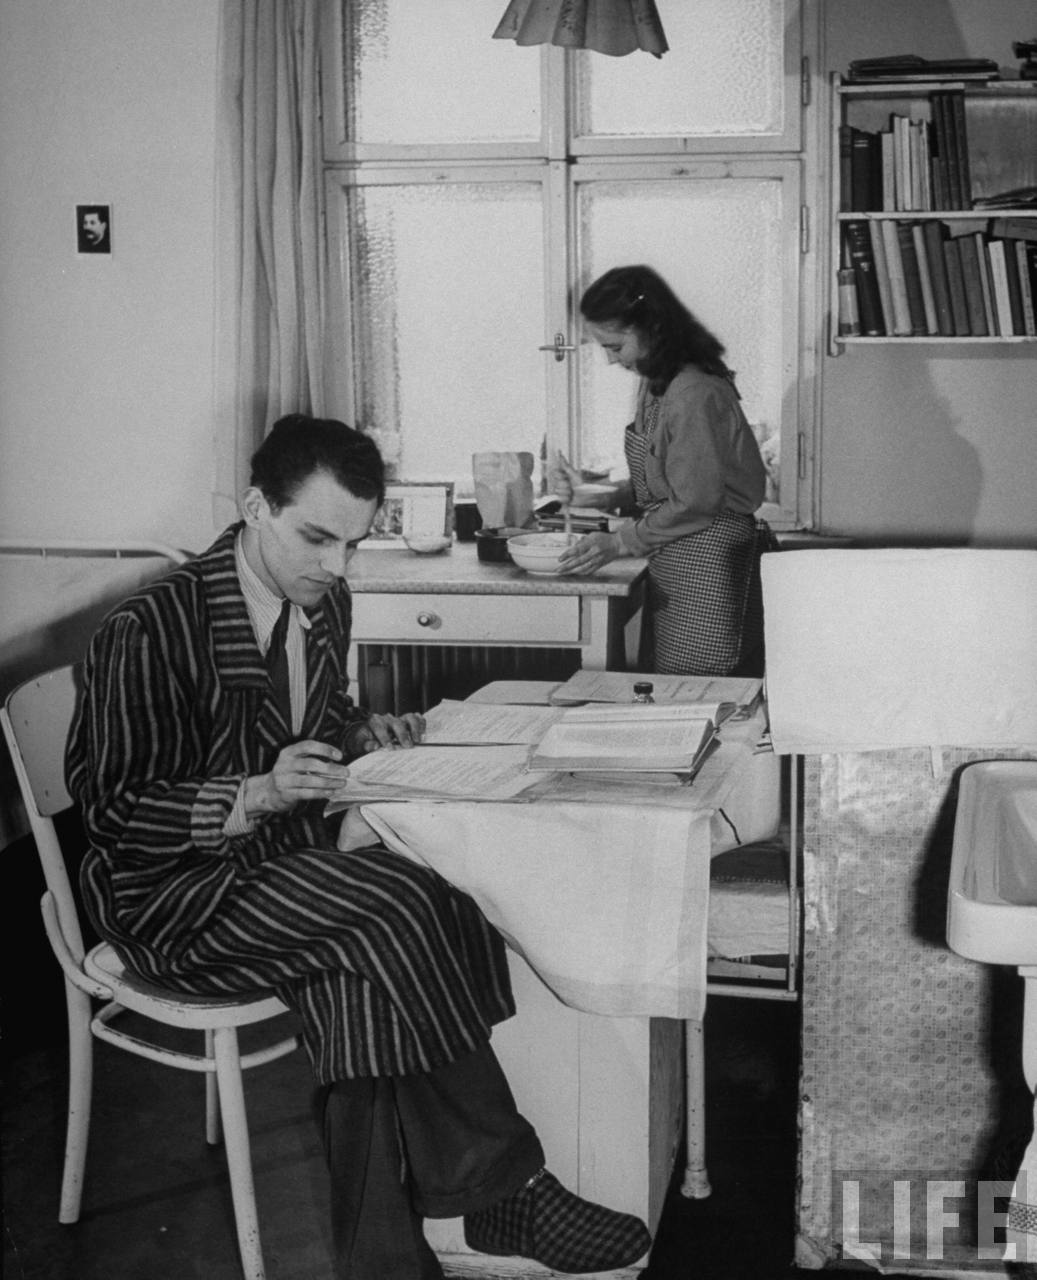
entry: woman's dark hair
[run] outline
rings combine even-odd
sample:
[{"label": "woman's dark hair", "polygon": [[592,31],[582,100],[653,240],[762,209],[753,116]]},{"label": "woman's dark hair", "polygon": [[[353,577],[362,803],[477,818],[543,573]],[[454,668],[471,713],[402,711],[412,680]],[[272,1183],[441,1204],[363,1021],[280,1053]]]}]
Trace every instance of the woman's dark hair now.
[{"label": "woman's dark hair", "polygon": [[637,329],[645,338],[649,353],[638,362],[637,369],[647,379],[651,393],[659,396],[683,365],[692,363],[708,373],[731,378],[732,374],[723,360],[725,348],[686,307],[654,269],[644,265],[613,267],[587,288],[580,301],[581,314],[588,323]]},{"label": "woman's dark hair", "polygon": [[298,490],[315,472],[324,471],[355,497],[382,503],[385,495],[384,463],[376,445],[371,438],[337,420],[315,418],[301,414],[290,414],[276,421],[251,459],[251,484],[259,488],[275,512],[292,503]]}]

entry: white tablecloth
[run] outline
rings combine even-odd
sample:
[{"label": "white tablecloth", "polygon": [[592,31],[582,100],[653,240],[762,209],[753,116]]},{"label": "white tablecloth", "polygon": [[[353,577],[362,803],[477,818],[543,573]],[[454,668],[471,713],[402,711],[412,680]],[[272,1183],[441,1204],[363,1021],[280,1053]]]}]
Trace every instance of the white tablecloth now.
[{"label": "white tablecloth", "polygon": [[768,784],[760,788],[758,776],[766,768],[768,781],[776,758],[753,754],[754,736],[725,743],[676,803],[660,804],[650,788],[617,802],[599,796],[592,801],[549,799],[531,803],[405,802],[362,805],[362,816],[389,848],[428,865],[474,897],[483,912],[561,1001],[581,1011],[614,1016],[653,1016],[700,1020],[705,1008],[705,974],[710,855],[736,844],[729,817],[743,842],[772,834],[777,821]]}]

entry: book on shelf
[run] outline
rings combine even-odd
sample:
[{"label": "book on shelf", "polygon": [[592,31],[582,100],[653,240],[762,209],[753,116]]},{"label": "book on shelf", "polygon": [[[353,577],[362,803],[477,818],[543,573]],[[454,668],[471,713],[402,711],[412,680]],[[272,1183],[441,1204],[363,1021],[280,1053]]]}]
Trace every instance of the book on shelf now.
[{"label": "book on shelf", "polygon": [[895,139],[892,131],[883,131],[880,135],[882,211],[887,212],[895,212],[897,208],[896,162]]},{"label": "book on shelf", "polygon": [[1015,332],[1013,324],[1004,239],[991,239],[988,244],[988,251],[991,273],[992,289],[995,301],[1000,336],[1013,336]]},{"label": "book on shelf", "polygon": [[878,288],[885,333],[891,333],[893,312],[890,280],[881,222],[871,219],[868,224],[868,230],[875,266],[875,276]]},{"label": "book on shelf", "polygon": [[953,336],[955,332],[946,262],[943,248],[945,231],[943,226],[939,221],[931,220],[925,222],[922,228],[926,249],[926,254],[933,290],[937,322],[937,332],[942,336]]},{"label": "book on shelf", "polygon": [[911,224],[906,222],[897,222],[896,230],[905,285],[912,336],[921,336],[928,332],[922,287],[920,265],[917,257]]},{"label": "book on shelf", "polygon": [[989,195],[980,196],[974,200],[974,205],[977,209],[981,208],[993,210],[1010,209],[1030,209],[1037,210],[1037,186],[1027,186]]},{"label": "book on shelf", "polygon": [[952,126],[951,130],[954,149],[954,159],[957,171],[956,180],[960,203],[957,207],[963,209],[972,208],[972,190],[965,110],[964,93],[958,89],[949,93]]},{"label": "book on shelf", "polygon": [[844,122],[838,126],[839,174],[839,208],[841,212],[854,212],[853,201],[852,165],[853,161],[853,136],[856,131],[854,126]]},{"label": "book on shelf", "polygon": [[974,336],[987,336],[990,332],[985,308],[977,245],[972,235],[965,235],[956,239],[958,244],[970,333]]},{"label": "book on shelf", "polygon": [[970,328],[960,253],[959,240],[952,238],[943,240],[943,246],[952,312],[954,336],[970,336]]},{"label": "book on shelf", "polygon": [[999,66],[994,60],[982,58],[944,59],[926,59],[918,55],[908,54],[850,61],[847,78],[852,82],[900,82],[909,83],[956,80],[987,81],[999,78]]},{"label": "book on shelf", "polygon": [[882,209],[881,176],[881,143],[878,133],[854,127],[851,138],[851,178],[852,212]]},{"label": "book on shelf", "polygon": [[999,332],[994,304],[989,257],[986,237],[983,232],[977,230],[971,234],[975,244],[980,273],[983,301],[988,333],[992,336],[997,336]]},{"label": "book on shelf", "polygon": [[866,336],[883,336],[887,333],[876,274],[876,267],[870,239],[869,224],[868,220],[854,220],[844,224],[844,234],[849,262],[854,271],[857,286],[858,306],[862,334]]},{"label": "book on shelf", "polygon": [[1037,336],[1037,307],[1035,307],[1034,282],[1031,276],[1028,255],[1028,248],[1037,249],[1037,245],[1029,245],[1027,241],[1020,239],[1007,242],[1014,247],[1021,294],[1024,336]]},{"label": "book on shelf", "polygon": [[930,99],[931,124],[930,139],[931,159],[935,205],[939,209],[950,209],[956,207],[952,181],[950,156],[951,150],[943,95],[935,92]]},{"label": "book on shelf", "polygon": [[892,333],[896,336],[912,336],[913,327],[897,223],[892,220],[883,220],[880,224],[882,232],[892,300]]},{"label": "book on shelf", "polygon": [[716,722],[694,706],[668,705],[596,705],[571,708],[548,730],[538,744],[530,749],[528,768],[533,771],[564,772],[664,772],[693,776],[716,742]]},{"label": "book on shelf", "polygon": [[1008,217],[992,217],[990,224],[990,233],[993,237],[1005,239],[1017,239],[1037,241],[1037,218]]},{"label": "book on shelf", "polygon": [[930,335],[937,335],[940,331],[937,317],[935,296],[922,223],[914,222],[910,227],[919,274],[925,318],[925,332]]},{"label": "book on shelf", "polygon": [[1012,242],[1003,240],[998,242],[1004,245],[1004,254],[1006,275],[1008,286],[1009,302],[1012,326],[1012,333],[1017,336],[1021,336],[1025,334],[1022,303],[1021,286],[1018,270],[1018,260]]}]

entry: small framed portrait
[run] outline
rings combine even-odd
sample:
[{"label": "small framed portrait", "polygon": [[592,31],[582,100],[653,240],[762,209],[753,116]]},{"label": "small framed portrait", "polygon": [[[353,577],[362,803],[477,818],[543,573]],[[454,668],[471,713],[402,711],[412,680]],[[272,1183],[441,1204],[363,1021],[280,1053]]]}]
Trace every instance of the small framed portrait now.
[{"label": "small framed portrait", "polygon": [[77,255],[112,255],[112,209],[110,204],[78,204],[75,206]]},{"label": "small framed portrait", "polygon": [[400,546],[404,539],[447,537],[452,536],[454,484],[445,482],[398,482],[387,485],[385,501],[376,516],[370,534],[363,544],[365,548],[389,547]]}]

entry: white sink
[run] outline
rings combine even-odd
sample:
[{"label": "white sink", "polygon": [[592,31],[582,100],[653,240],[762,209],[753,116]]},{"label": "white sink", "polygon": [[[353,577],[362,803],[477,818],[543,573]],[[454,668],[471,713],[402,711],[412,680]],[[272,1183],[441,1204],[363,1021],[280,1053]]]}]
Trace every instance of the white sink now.
[{"label": "white sink", "polygon": [[1019,966],[1037,965],[1037,761],[1000,760],[976,763],[962,770],[955,824],[948,901],[947,938],[950,948],[963,957],[986,962]]}]

